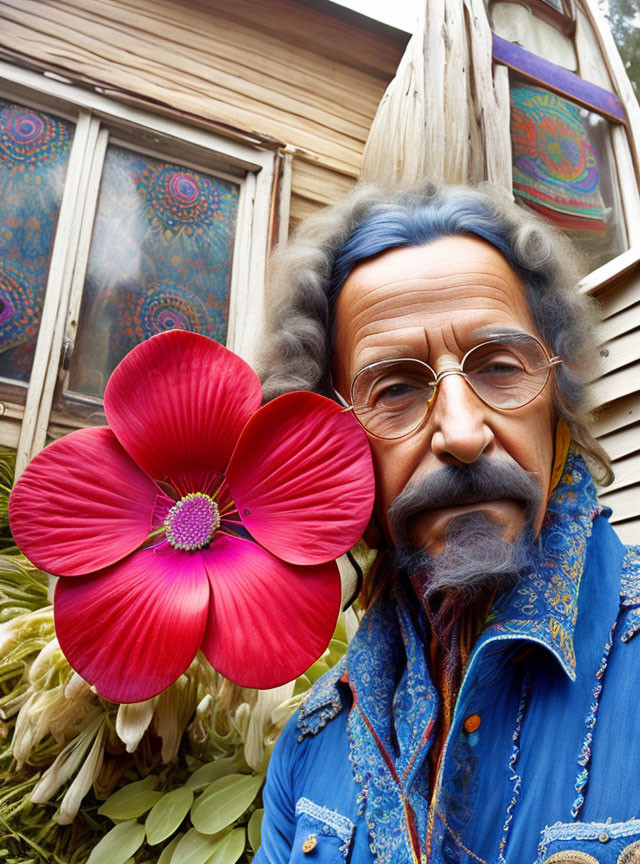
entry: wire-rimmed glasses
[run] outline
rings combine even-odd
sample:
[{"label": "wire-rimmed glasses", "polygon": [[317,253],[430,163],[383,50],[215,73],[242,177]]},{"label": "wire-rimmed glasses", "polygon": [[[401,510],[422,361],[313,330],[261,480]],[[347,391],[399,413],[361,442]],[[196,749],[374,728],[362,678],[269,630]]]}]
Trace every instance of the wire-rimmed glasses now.
[{"label": "wire-rimmed glasses", "polygon": [[386,439],[400,438],[414,431],[424,422],[432,405],[439,383],[449,375],[461,375],[481,400],[489,406],[501,410],[514,410],[525,406],[538,396],[545,387],[552,367],[562,362],[559,356],[550,357],[541,342],[531,334],[519,333],[489,340],[469,349],[458,366],[445,369],[438,374],[427,364],[415,358],[404,358],[379,361],[366,366],[355,375],[351,387],[351,409],[365,430],[375,437]]}]

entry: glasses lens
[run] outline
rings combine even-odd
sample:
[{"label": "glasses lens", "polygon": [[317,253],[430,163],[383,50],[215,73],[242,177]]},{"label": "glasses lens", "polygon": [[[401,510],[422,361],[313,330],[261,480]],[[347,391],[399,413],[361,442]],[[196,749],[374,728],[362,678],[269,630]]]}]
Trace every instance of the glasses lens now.
[{"label": "glasses lens", "polygon": [[480,398],[497,407],[504,408],[516,408],[524,406],[535,398],[543,389],[549,375],[549,361],[541,344],[532,336],[523,334],[481,344],[471,351],[465,359],[463,370],[468,381]]},{"label": "glasses lens", "polygon": [[428,411],[429,403],[434,394],[433,382],[435,375],[429,367],[417,360],[399,360],[376,363],[362,369],[354,378],[351,395],[355,414],[365,429],[373,435],[382,438],[397,438],[407,434],[419,425]]}]

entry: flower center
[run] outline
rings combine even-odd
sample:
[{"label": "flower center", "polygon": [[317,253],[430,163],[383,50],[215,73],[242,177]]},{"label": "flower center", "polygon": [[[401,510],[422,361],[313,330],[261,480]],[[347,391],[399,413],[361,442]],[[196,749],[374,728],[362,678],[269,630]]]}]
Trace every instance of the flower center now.
[{"label": "flower center", "polygon": [[173,548],[192,551],[206,546],[210,541],[220,525],[220,517],[218,507],[214,500],[209,496],[203,493],[190,493],[183,497],[170,509],[165,520],[166,538]]}]

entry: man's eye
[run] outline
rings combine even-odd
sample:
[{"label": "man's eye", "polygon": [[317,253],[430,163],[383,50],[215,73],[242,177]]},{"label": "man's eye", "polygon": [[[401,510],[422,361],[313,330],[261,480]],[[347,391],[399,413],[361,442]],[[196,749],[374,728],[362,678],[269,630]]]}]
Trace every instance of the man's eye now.
[{"label": "man's eye", "polygon": [[485,367],[480,370],[482,373],[500,375],[506,375],[524,371],[521,365],[514,363],[500,362],[502,363],[493,363]]},{"label": "man's eye", "polygon": [[407,383],[396,383],[381,387],[375,392],[373,402],[378,407],[393,407],[404,404],[412,399],[418,391],[414,385]]}]

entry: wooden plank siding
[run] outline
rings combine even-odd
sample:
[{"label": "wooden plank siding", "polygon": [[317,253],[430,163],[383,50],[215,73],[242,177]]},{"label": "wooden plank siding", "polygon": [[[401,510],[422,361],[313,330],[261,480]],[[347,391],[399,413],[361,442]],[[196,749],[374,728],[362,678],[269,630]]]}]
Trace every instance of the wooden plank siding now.
[{"label": "wooden plank siding", "polygon": [[221,0],[174,2],[159,0],[0,0],[0,51],[2,55],[103,89],[109,95],[128,95],[161,112],[163,106],[201,123],[218,123],[289,149],[293,153],[291,215],[294,223],[308,213],[339,198],[357,179],[364,144],[379,102],[398,65],[409,35],[350,13],[341,14],[332,3],[318,2],[310,5],[292,0],[235,0],[231,5]]},{"label": "wooden plank siding", "polygon": [[616,479],[611,486],[601,491],[601,501],[612,508],[612,522],[625,543],[640,543],[640,252],[635,252],[636,263],[611,284],[606,286],[599,296],[603,320],[600,330],[600,375],[592,384],[594,402],[603,406],[596,421],[595,432],[612,459]]}]

